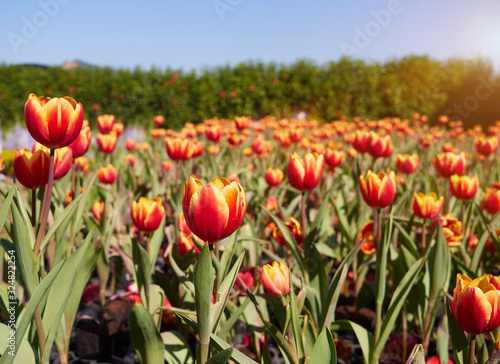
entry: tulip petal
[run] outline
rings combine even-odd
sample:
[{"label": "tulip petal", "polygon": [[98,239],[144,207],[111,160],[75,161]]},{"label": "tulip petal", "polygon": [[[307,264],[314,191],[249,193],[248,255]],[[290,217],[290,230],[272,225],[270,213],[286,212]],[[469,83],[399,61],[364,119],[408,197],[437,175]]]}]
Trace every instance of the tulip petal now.
[{"label": "tulip petal", "polygon": [[454,306],[454,314],[463,330],[471,334],[476,335],[483,333],[488,325],[492,312],[492,307],[486,296],[479,287],[465,287],[457,296]]}]

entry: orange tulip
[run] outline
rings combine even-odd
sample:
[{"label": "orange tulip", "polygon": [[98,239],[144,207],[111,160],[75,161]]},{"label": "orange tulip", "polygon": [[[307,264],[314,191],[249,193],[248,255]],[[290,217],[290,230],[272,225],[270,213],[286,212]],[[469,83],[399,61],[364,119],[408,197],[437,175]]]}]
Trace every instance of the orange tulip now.
[{"label": "orange tulip", "polygon": [[[54,161],[54,180],[58,180],[65,176],[71,168],[73,162],[73,158],[72,151],[69,147],[62,147],[64,148],[59,148],[55,150]],[[34,153],[42,148],[48,155],[50,153],[50,149],[37,142],[32,148],[32,152]]]},{"label": "orange tulip", "polygon": [[366,177],[359,175],[359,183],[361,194],[365,202],[371,207],[378,209],[383,208],[391,204],[395,196],[396,188],[396,180],[394,171],[392,171],[388,174],[380,171],[377,175],[370,170],[367,173]]},{"label": "orange tulip", "polygon": [[165,138],[166,134],[166,130],[164,129],[151,129],[150,132],[151,137],[157,139]]},{"label": "orange tulip", "polygon": [[216,178],[204,186],[200,180],[191,177],[184,186],[182,203],[184,215],[187,225],[194,234],[204,241],[209,243],[213,243],[229,236],[239,227],[242,222],[246,212],[247,206],[247,201],[245,192],[239,183],[235,182],[231,182],[226,178]]},{"label": "orange tulip", "polygon": [[211,141],[217,142],[220,140],[221,134],[221,130],[219,126],[211,126],[206,132],[206,137]]},{"label": "orange tulip", "polygon": [[290,132],[290,138],[292,142],[296,143],[302,140],[303,136],[303,129],[301,128],[293,128]]},{"label": "orange tulip", "polygon": [[92,213],[95,219],[99,221],[102,219],[102,215],[104,210],[104,202],[96,200],[93,205],[92,208]]},{"label": "orange tulip", "polygon": [[115,116],[113,115],[105,114],[97,117],[97,124],[99,129],[102,134],[106,134],[110,133],[113,129],[113,125],[115,124]]},{"label": "orange tulip", "polygon": [[219,154],[220,150],[220,145],[218,144],[212,144],[207,146],[207,150],[211,155],[216,156]]},{"label": "orange tulip", "polygon": [[174,166],[174,164],[170,161],[162,161],[161,163],[161,167],[164,172],[167,172],[171,170]]},{"label": "orange tulip", "polygon": [[470,334],[475,335],[491,332],[500,326],[500,292],[490,281],[489,275],[486,274],[479,278],[473,280],[467,276],[459,273],[457,276],[457,282],[454,291],[452,306],[454,314],[459,324],[463,330]]},{"label": "orange tulip", "polygon": [[195,252],[200,253],[199,249],[196,246],[192,239],[192,234],[187,235],[181,231],[179,234],[177,249],[181,257],[185,255],[187,253],[192,250],[197,251]]},{"label": "orange tulip", "polygon": [[58,98],[54,98],[39,96],[31,93],[25,105],[25,119],[28,130],[32,137],[38,142],[51,149],[61,148],[70,144],[77,138],[82,128],[84,114],[82,105],[70,97]]},{"label": "orange tulip", "polygon": [[13,166],[16,179],[25,187],[31,189],[42,187],[48,183],[49,171],[49,164],[50,158],[48,153],[44,150],[39,150],[33,153],[26,149],[18,149],[14,158]]},{"label": "orange tulip", "polygon": [[462,176],[456,174],[450,177],[449,187],[451,192],[457,199],[464,200],[468,200],[474,198],[477,192],[479,183],[477,175],[472,178],[466,175]]},{"label": "orange tulip", "polygon": [[488,156],[496,152],[498,148],[499,144],[498,138],[495,136],[487,137],[483,135],[481,135],[475,139],[475,143],[474,143],[477,153],[486,156]]},{"label": "orange tulip", "polygon": [[324,155],[322,155],[307,153],[303,160],[299,158],[297,154],[294,153],[289,156],[288,172],[287,173],[290,185],[300,191],[312,190],[318,185],[321,179],[325,163]]},{"label": "orange tulip", "polygon": [[134,225],[141,231],[148,232],[152,232],[156,230],[160,225],[162,221],[163,215],[165,210],[162,204],[160,197],[149,199],[142,197],[137,202],[133,201],[131,208],[131,215]]},{"label": "orange tulip", "polygon": [[[290,217],[288,222],[285,223],[285,224],[292,234],[296,241],[299,245],[302,243],[303,238],[303,234],[302,229],[300,224],[294,217]],[[281,245],[286,246],[285,238],[284,238],[283,234],[280,229],[276,226],[273,230],[273,238]]]},{"label": "orange tulip", "polygon": [[242,130],[248,127],[250,119],[247,117],[235,117],[235,125],[238,130]]},{"label": "orange tulip", "polygon": [[137,159],[135,155],[133,154],[127,154],[124,158],[123,160],[124,164],[128,165],[129,166],[134,166],[136,162]]},{"label": "orange tulip", "polygon": [[109,164],[108,166],[99,168],[97,172],[97,176],[100,181],[105,184],[111,184],[115,181],[117,177],[117,173],[113,165]]},{"label": "orange tulip", "polygon": [[108,154],[113,152],[116,147],[117,141],[117,137],[116,133],[112,132],[109,134],[103,134],[99,133],[97,136],[97,143],[100,151]]},{"label": "orange tulip", "polygon": [[272,211],[278,208],[278,201],[276,197],[272,196],[268,196],[268,197],[266,200],[265,206],[268,210]]},{"label": "orange tulip", "polygon": [[413,194],[413,208],[414,214],[418,217],[425,219],[433,219],[437,217],[443,209],[444,203],[444,197],[442,196],[438,199],[436,194],[433,192],[425,195],[421,192]]},{"label": "orange tulip", "polygon": [[493,215],[500,211],[500,189],[492,187],[486,189],[482,197],[482,206],[489,214]]},{"label": "orange tulip", "polygon": [[449,153],[441,153],[435,156],[432,161],[434,165],[442,177],[448,178],[455,174],[461,175],[465,172],[466,160],[464,153],[459,154]]},{"label": "orange tulip", "polygon": [[284,296],[288,294],[290,290],[289,277],[289,269],[283,262],[279,263],[274,261],[272,265],[268,264],[263,267],[262,275],[261,277],[264,288],[269,294],[280,297]]},{"label": "orange tulip", "polygon": [[124,131],[124,125],[122,123],[118,122],[113,125],[112,132],[113,132],[118,136],[122,135]]},{"label": "orange tulip", "polygon": [[135,147],[135,141],[132,139],[127,139],[126,143],[125,144],[126,148],[128,151],[132,151]]},{"label": "orange tulip", "polygon": [[73,158],[77,158],[82,156],[86,154],[90,146],[91,142],[91,132],[90,127],[87,122],[84,121],[84,124],[78,136],[69,146],[73,153]]},{"label": "orange tulip", "polygon": [[270,167],[266,169],[265,176],[264,176],[267,183],[271,187],[279,185],[282,181],[284,177],[284,174],[282,170],[278,169],[274,169]]},{"label": "orange tulip", "polygon": [[359,237],[359,241],[363,240],[360,250],[366,255],[370,255],[376,252],[376,238],[374,232],[374,223],[372,219],[363,225],[360,230]]},{"label": "orange tulip", "polygon": [[399,172],[408,175],[414,173],[418,168],[419,163],[419,159],[418,154],[414,154],[410,156],[409,154],[403,154],[405,155],[397,154],[395,163],[397,168]]},{"label": "orange tulip", "polygon": [[462,223],[457,218],[453,217],[452,213],[448,213],[436,219],[431,226],[431,230],[438,222],[442,226],[443,232],[449,247],[458,247],[463,237],[462,228]]},{"label": "orange tulip", "polygon": [[500,276],[496,276],[496,277],[492,275],[490,279],[490,283],[496,287],[496,289],[500,290]]},{"label": "orange tulip", "polygon": [[166,149],[168,154],[171,159],[176,160],[186,160],[190,159],[193,155],[194,151],[188,139],[182,139],[178,137],[174,138],[167,137],[165,140]]}]

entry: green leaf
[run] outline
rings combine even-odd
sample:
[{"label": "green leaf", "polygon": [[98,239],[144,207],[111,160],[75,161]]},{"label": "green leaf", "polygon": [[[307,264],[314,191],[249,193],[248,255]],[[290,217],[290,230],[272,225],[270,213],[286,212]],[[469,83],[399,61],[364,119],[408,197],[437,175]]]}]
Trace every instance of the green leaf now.
[{"label": "green leaf", "polygon": [[207,364],[226,364],[231,356],[233,352],[233,348],[231,347],[229,348],[219,352],[210,358],[206,363]]},{"label": "green leaf", "polygon": [[339,226],[343,237],[347,238],[347,242],[349,243],[354,241],[354,237],[351,234],[351,228],[348,221],[344,210],[345,208],[345,201],[342,193],[337,194],[337,201],[332,196],[331,201],[333,205],[339,222]]},{"label": "green leaf", "polygon": [[218,327],[231,290],[238,275],[239,270],[243,260],[245,253],[243,252],[233,266],[231,270],[225,278],[218,289],[214,304],[211,309],[211,314],[210,323],[211,329],[210,331],[215,333]]},{"label": "green leaf", "polygon": [[[13,361],[14,364],[36,364],[37,362],[35,355],[37,353],[29,343],[26,336],[22,341]],[[15,335],[15,331],[10,329],[6,324],[0,324],[0,352],[6,352],[8,353],[3,355],[11,356],[11,354],[8,354],[10,348],[8,346],[11,333]]]},{"label": "green leaf", "polygon": [[362,351],[365,363],[369,363],[372,356],[374,342],[374,338],[372,334],[367,330],[363,327],[353,322],[346,320],[339,320],[334,322],[331,326],[331,331],[353,331],[357,338]]},{"label": "green leaf", "polygon": [[156,261],[157,258],[164,240],[165,232],[166,214],[164,214],[161,223],[159,227],[153,234],[150,241],[150,258],[151,274],[153,274]]},{"label": "green leaf", "polygon": [[335,344],[331,332],[326,326],[321,332],[311,352],[309,362],[316,364],[337,364],[337,358]]},{"label": "green leaf", "polygon": [[387,340],[391,332],[395,322],[399,314],[412,287],[425,263],[427,256],[420,258],[414,265],[412,265],[409,269],[396,289],[393,295],[381,327],[381,331],[379,339],[374,348],[374,356],[378,358],[385,346]]},{"label": "green leaf", "polygon": [[261,359],[261,364],[272,364],[271,358],[270,358],[268,349],[267,347],[267,343],[265,343],[263,349],[262,348]]},{"label": "green leaf", "polygon": [[[52,268],[52,269],[36,288],[31,297],[28,304],[22,312],[22,317],[18,318],[18,322],[16,324],[16,331],[15,352],[17,353],[25,335],[32,321],[33,316],[36,309],[40,303],[48,293],[64,262],[61,262]],[[8,352],[12,350],[8,347],[3,353],[0,359],[0,364],[11,364],[16,356],[9,355]]]},{"label": "green leaf", "polygon": [[149,256],[143,247],[132,237],[133,254],[134,270],[136,281],[142,301],[147,308],[149,308],[149,292],[151,284],[151,273]]},{"label": "green leaf", "polygon": [[3,203],[1,208],[0,209],[0,232],[2,231],[5,224],[6,219],[13,200],[14,194],[16,193],[16,189],[15,185],[13,185]]},{"label": "green leaf", "polygon": [[453,352],[456,364],[464,364],[468,363],[469,349],[469,345],[463,330],[458,323],[455,317],[450,303],[447,303],[446,305],[449,324],[450,334]]},{"label": "green leaf", "polygon": [[202,250],[194,271],[194,279],[197,319],[199,330],[200,341],[201,361],[204,362],[207,360],[210,341],[211,326],[210,328],[211,301],[213,288],[214,277],[211,258],[211,255],[208,244],[205,244]]},{"label": "green leaf", "polygon": [[291,315],[292,327],[296,351],[300,360],[305,355],[304,348],[303,337],[301,331],[301,325],[299,317],[299,313],[297,305],[297,302],[294,290],[293,284],[291,284],[290,291],[290,305],[291,309],[290,311]]},{"label": "green leaf", "polygon": [[130,334],[134,348],[139,358],[140,364],[155,364],[164,363],[164,352],[165,350],[162,338],[151,315],[144,306],[135,303],[131,310],[129,317]]},{"label": "green leaf", "polygon": [[188,344],[179,332],[175,331],[164,331],[161,335],[164,345],[165,350],[164,354],[164,358],[168,364],[194,364],[195,362],[192,352]]}]

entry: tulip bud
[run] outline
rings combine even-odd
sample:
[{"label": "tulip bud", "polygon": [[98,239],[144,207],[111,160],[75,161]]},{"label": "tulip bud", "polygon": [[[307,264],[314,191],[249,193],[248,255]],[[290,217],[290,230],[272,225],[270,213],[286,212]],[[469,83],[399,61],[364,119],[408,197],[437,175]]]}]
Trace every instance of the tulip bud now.
[{"label": "tulip bud", "polygon": [[102,219],[102,215],[104,210],[104,202],[96,200],[93,205],[92,208],[92,213],[95,219],[99,221]]},{"label": "tulip bud", "polygon": [[268,264],[263,267],[262,275],[261,279],[265,290],[270,294],[275,296],[282,297],[288,294],[290,290],[289,277],[289,269],[283,262],[279,263],[274,261],[272,265]]},{"label": "tulip bud", "polygon": [[442,177],[446,178],[450,178],[454,174],[462,175],[465,171],[466,161],[464,153],[458,154],[451,153],[441,153],[435,156],[432,161],[434,165]]},{"label": "tulip bud", "polygon": [[190,159],[193,155],[194,151],[188,139],[174,138],[167,137],[165,140],[165,144],[167,152],[170,158],[174,160],[186,160]]},{"label": "tulip bud", "polygon": [[105,184],[111,184],[115,181],[117,177],[117,173],[113,165],[109,164],[108,166],[99,168],[97,172],[97,176],[100,181]]},{"label": "tulip bud", "polygon": [[399,154],[396,156],[396,160],[395,162],[396,166],[400,173],[402,173],[408,175],[414,173],[418,168],[419,163],[419,159],[418,154],[414,154],[410,156],[409,154],[405,154],[403,155]]},{"label": "tulip bud", "polygon": [[363,241],[360,249],[365,255],[370,255],[376,252],[376,238],[374,232],[374,224],[373,220],[370,220],[361,227],[359,235],[359,241]]},{"label": "tulip bud", "polygon": [[150,200],[144,197],[141,197],[138,202],[134,201],[131,206],[131,215],[134,225],[141,231],[148,232],[152,232],[156,230],[160,225],[162,221],[164,212],[165,211],[161,201],[161,197],[155,198]]},{"label": "tulip bud", "polygon": [[322,155],[308,153],[303,160],[298,157],[299,156],[295,153],[290,155],[287,174],[290,185],[300,191],[312,190],[318,185],[321,180],[325,163],[324,156]]},{"label": "tulip bud", "polygon": [[370,170],[367,173],[366,177],[359,175],[359,184],[361,193],[364,200],[368,206],[378,209],[381,209],[391,204],[395,196],[396,188],[396,180],[394,171],[392,171],[388,174],[380,171],[377,175]]},{"label": "tulip bud", "polygon": [[279,185],[282,181],[284,177],[283,171],[279,169],[274,169],[269,167],[266,171],[264,176],[267,183],[271,187]]},{"label": "tulip bud", "polygon": [[115,116],[106,114],[105,115],[101,115],[97,117],[97,123],[99,130],[102,134],[106,134],[110,133],[113,129],[113,126],[115,122]]},{"label": "tulip bud", "polygon": [[479,181],[477,176],[472,177],[472,178],[466,175],[462,176],[456,174],[450,177],[449,187],[451,192],[457,199],[464,200],[468,200],[474,198],[477,192],[478,188]]},{"label": "tulip bud", "polygon": [[434,192],[425,195],[421,192],[413,194],[413,208],[414,214],[418,217],[425,219],[433,219],[437,217],[440,213],[443,208],[444,204],[444,197],[442,196],[438,199],[436,194]]},{"label": "tulip bud", "polygon": [[87,121],[87,123],[83,122],[85,123],[76,139],[72,142],[69,146],[73,153],[73,158],[75,159],[82,156],[86,154],[90,146],[91,142],[91,131]]},{"label": "tulip bud", "polygon": [[500,211],[500,189],[492,187],[486,189],[482,197],[482,206],[489,214],[493,215]]},{"label": "tulip bud", "polygon": [[31,189],[42,187],[48,183],[50,155],[44,150],[39,150],[33,153],[26,149],[18,149],[14,158],[13,166],[16,179],[25,187]]},{"label": "tulip bud", "polygon": [[443,232],[449,247],[458,247],[463,237],[462,228],[462,222],[456,218],[452,216],[452,213],[448,213],[436,219],[431,226],[431,230],[438,222],[442,226]]},{"label": "tulip bud", "polygon": [[[296,241],[299,245],[302,243],[303,238],[303,234],[302,229],[300,224],[294,217],[290,217],[288,222],[285,223],[285,224],[292,234]],[[276,226],[273,230],[273,238],[281,245],[286,246],[285,238],[284,238],[283,234],[280,229]]]},{"label": "tulip bud", "polygon": [[100,134],[100,132],[97,136],[97,143],[100,151],[108,154],[113,152],[116,147],[117,141],[117,137],[116,133],[112,132],[109,134]]},{"label": "tulip bud", "polygon": [[185,219],[188,226],[193,233],[201,239],[209,243],[213,243],[229,236],[239,227],[242,222],[246,212],[247,206],[247,201],[245,192],[239,183],[235,182],[231,182],[227,179],[218,177],[205,186],[200,180],[191,177],[186,183],[184,187],[182,204]]},{"label": "tulip bud", "polygon": [[467,276],[459,273],[457,276],[457,281],[453,296],[453,300],[451,305],[455,316],[462,329],[468,333],[473,335],[477,335],[491,332],[500,326],[500,310],[499,306],[500,300],[500,292],[490,281],[489,275],[486,274],[479,278],[473,280]]}]

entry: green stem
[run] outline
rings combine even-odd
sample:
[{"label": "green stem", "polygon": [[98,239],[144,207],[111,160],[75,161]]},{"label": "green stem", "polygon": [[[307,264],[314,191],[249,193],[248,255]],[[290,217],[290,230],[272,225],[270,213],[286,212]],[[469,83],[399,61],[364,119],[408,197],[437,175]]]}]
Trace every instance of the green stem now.
[{"label": "green stem", "polygon": [[474,364],[475,362],[475,352],[476,336],[471,334],[469,336],[469,358],[468,363],[470,364]]},{"label": "green stem", "polygon": [[50,150],[49,175],[47,187],[45,191],[44,199],[41,210],[41,219],[39,228],[35,243],[34,250],[34,255],[36,260],[38,261],[39,257],[41,240],[44,235],[46,225],[51,203],[53,186],[54,178],[54,160],[55,148]]},{"label": "green stem", "polygon": [[35,189],[32,190],[31,199],[31,222],[34,234],[36,234],[36,220],[37,216],[36,211],[36,202],[37,198],[36,196],[37,190]]}]

